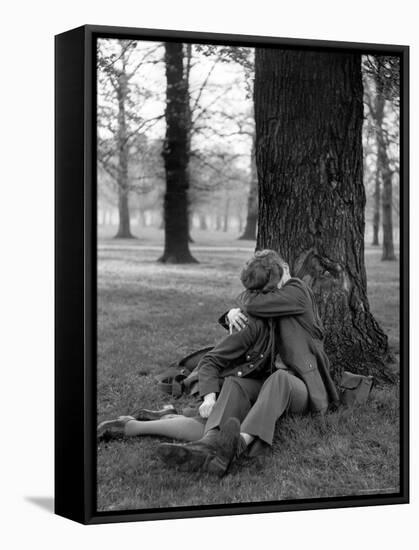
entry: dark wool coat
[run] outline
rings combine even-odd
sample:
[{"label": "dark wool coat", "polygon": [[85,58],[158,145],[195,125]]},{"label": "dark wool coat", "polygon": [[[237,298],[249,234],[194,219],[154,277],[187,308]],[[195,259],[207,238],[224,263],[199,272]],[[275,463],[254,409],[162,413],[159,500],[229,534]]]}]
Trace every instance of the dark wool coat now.
[{"label": "dark wool coat", "polygon": [[246,291],[238,297],[238,305],[247,314],[255,317],[268,319],[275,318],[276,330],[276,348],[283,362],[289,367],[306,383],[309,394],[311,408],[312,412],[324,412],[330,403],[338,403],[340,398],[329,371],[329,361],[325,353],[323,343],[323,328],[312,292],[302,280],[292,277],[282,288],[265,293],[257,291]]},{"label": "dark wool coat", "polygon": [[259,378],[266,378],[270,373],[271,363],[272,333],[267,322],[261,319],[251,318],[250,315],[247,326],[239,332],[234,332],[226,337],[202,358],[198,366],[198,384],[200,396],[204,396],[209,393],[220,391],[224,378],[228,376]]}]

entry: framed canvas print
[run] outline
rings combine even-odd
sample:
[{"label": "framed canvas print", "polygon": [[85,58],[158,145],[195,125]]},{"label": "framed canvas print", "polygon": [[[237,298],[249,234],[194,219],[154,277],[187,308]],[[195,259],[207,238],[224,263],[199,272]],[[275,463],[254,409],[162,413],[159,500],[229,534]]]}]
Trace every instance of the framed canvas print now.
[{"label": "framed canvas print", "polygon": [[408,47],[126,28],[84,26],[56,36],[56,496],[56,513],[83,523],[97,523],[402,503],[408,502]]}]

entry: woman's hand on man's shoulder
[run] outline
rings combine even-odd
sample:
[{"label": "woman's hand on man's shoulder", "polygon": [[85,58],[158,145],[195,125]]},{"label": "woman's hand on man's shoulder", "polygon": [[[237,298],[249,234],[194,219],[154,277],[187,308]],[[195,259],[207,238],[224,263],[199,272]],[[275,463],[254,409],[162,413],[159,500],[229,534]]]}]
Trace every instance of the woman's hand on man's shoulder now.
[{"label": "woman's hand on man's shoulder", "polygon": [[239,331],[246,327],[248,320],[245,314],[241,310],[240,308],[233,308],[227,313],[226,317],[230,328],[230,333],[232,333],[232,330],[235,329]]}]

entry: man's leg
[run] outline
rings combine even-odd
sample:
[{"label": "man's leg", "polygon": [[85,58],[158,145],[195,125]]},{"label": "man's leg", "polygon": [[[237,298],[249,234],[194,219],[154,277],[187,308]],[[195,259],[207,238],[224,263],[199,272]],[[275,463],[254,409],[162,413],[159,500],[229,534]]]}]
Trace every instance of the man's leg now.
[{"label": "man's leg", "polygon": [[241,422],[246,416],[255,402],[262,386],[262,381],[256,379],[233,377],[227,377],[224,382],[219,396],[207,421],[205,428],[205,433],[212,429],[221,427],[229,418],[234,417]]},{"label": "man's leg", "polygon": [[206,424],[204,437],[198,441],[185,444],[172,444],[164,443],[158,446],[157,451],[161,459],[168,464],[175,464],[181,468],[186,466],[188,470],[193,470],[203,469],[221,476],[225,474],[240,442],[240,420],[244,418],[254,402],[262,385],[261,381],[257,380],[228,377],[224,382],[219,396]]},{"label": "man's leg", "polygon": [[269,445],[272,444],[276,421],[286,412],[299,413],[304,413],[308,408],[308,391],[306,386],[302,380],[285,370],[279,369],[267,379],[261,389],[257,399],[244,420],[241,425],[241,430],[244,440],[248,443],[254,438],[258,438]]}]

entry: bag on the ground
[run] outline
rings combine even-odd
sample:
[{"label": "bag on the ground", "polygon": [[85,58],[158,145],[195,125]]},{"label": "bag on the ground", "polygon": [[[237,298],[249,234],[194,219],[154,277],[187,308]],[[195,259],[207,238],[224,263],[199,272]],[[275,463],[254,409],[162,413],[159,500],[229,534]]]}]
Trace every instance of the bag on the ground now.
[{"label": "bag on the ground", "polygon": [[171,364],[168,369],[156,377],[159,389],[163,392],[174,397],[179,397],[184,394],[194,395],[198,393],[198,364],[205,354],[213,349],[213,345],[196,351]]},{"label": "bag on the ground", "polygon": [[352,373],[348,371],[344,371],[339,385],[340,389],[340,400],[343,405],[350,406],[360,405],[366,403],[372,388],[374,380],[372,376],[366,376]]}]

